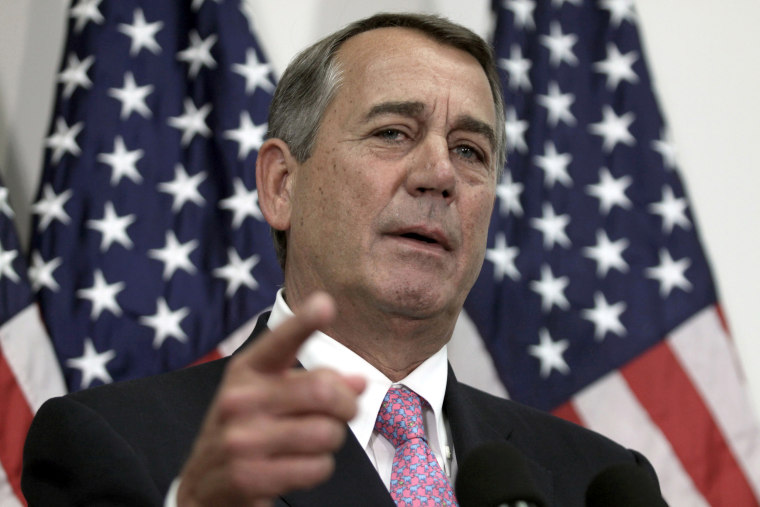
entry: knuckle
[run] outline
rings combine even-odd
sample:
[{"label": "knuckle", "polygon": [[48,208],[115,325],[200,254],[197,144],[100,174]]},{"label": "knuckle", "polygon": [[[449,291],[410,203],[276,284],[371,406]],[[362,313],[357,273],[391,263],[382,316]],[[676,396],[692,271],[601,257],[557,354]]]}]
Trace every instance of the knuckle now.
[{"label": "knuckle", "polygon": [[342,444],[345,436],[345,427],[335,421],[324,419],[315,421],[312,427],[312,439],[316,446],[321,449],[334,450]]}]

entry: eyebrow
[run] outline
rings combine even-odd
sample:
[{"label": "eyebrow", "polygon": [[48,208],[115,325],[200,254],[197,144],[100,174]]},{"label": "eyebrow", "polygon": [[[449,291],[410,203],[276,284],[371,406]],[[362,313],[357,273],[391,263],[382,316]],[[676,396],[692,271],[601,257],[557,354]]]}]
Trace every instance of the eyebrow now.
[{"label": "eyebrow", "polygon": [[[415,101],[401,101],[399,102],[385,102],[373,106],[365,116],[365,121],[387,114],[396,114],[411,118],[420,116],[424,111],[426,106],[423,102]],[[488,124],[469,115],[461,115],[456,120],[454,124],[454,129],[472,132],[486,137],[490,144],[493,150],[496,145],[496,136],[492,127]]]},{"label": "eyebrow", "polygon": [[370,110],[365,116],[365,120],[369,120],[375,117],[387,114],[396,114],[408,117],[415,117],[421,115],[425,108],[425,103],[414,101],[403,101],[401,102],[386,102],[375,105]]}]

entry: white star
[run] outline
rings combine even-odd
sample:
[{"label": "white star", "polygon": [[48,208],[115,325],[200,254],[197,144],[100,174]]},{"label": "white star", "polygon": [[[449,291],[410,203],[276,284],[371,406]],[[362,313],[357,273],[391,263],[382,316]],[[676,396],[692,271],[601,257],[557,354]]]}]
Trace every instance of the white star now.
[{"label": "white star", "polygon": [[76,33],[80,33],[85,26],[90,20],[97,24],[103,24],[104,18],[98,8],[98,7],[102,0],[79,0],[76,5],[71,8],[70,17],[77,19],[74,28]]},{"label": "white star", "polygon": [[568,153],[558,153],[554,144],[552,141],[546,141],[544,155],[538,155],[534,157],[534,163],[544,171],[545,175],[545,186],[552,189],[554,185],[558,180],[562,185],[568,187],[572,186],[572,180],[569,175],[567,167],[572,160],[572,155]]},{"label": "white star", "polygon": [[586,186],[587,193],[599,199],[600,214],[608,215],[613,206],[617,205],[624,209],[630,209],[632,204],[625,192],[632,182],[632,178],[627,175],[615,179],[607,168],[600,169],[600,178],[599,183]]},{"label": "white star", "polygon": [[531,90],[531,85],[529,77],[529,73],[532,63],[529,59],[523,58],[521,48],[518,44],[510,46],[510,59],[499,58],[498,62],[499,66],[505,70],[508,74],[508,78],[507,83],[510,89],[517,90],[523,89],[527,91]]},{"label": "white star", "polygon": [[163,21],[158,21],[147,24],[142,9],[138,8],[134,12],[132,25],[121,23],[118,26],[118,30],[131,38],[130,56],[134,56],[138,54],[143,47],[155,54],[161,53],[161,47],[157,42],[155,38],[157,32],[161,30],[163,26]]},{"label": "white star", "polygon": [[505,127],[507,142],[507,150],[511,151],[515,149],[521,153],[525,153],[529,150],[525,140],[525,133],[528,129],[529,125],[527,120],[519,120],[515,110],[513,107],[509,107],[506,112]]},{"label": "white star", "polygon": [[545,378],[550,376],[552,370],[556,370],[562,374],[567,374],[571,371],[563,356],[564,353],[569,346],[569,341],[565,339],[556,341],[553,341],[548,331],[544,327],[539,331],[540,345],[532,345],[528,347],[528,353],[540,360],[540,377]]},{"label": "white star", "polygon": [[6,187],[0,186],[0,211],[8,217],[11,218],[15,215],[12,209],[9,204],[9,191]]},{"label": "white star", "polygon": [[504,175],[502,181],[496,188],[496,193],[500,202],[500,206],[499,210],[501,215],[508,215],[511,213],[519,217],[523,215],[523,209],[520,202],[520,196],[524,189],[524,184],[512,181],[511,172],[507,171]]},{"label": "white star", "polygon": [[177,54],[177,59],[189,63],[189,69],[188,74],[190,78],[195,78],[202,67],[215,68],[216,62],[210,52],[211,48],[217,40],[217,36],[213,34],[202,40],[197,30],[192,30],[189,35],[190,39],[190,46]]},{"label": "white star", "polygon": [[153,91],[154,86],[150,84],[144,86],[138,87],[133,76],[132,72],[126,72],[124,76],[124,83],[123,88],[110,88],[107,93],[121,102],[121,119],[125,120],[135,111],[144,118],[150,118],[153,114],[145,102],[146,97]]},{"label": "white star", "polygon": [[633,0],[601,0],[601,8],[610,11],[610,22],[616,29],[623,21],[627,20],[633,23],[636,21],[634,10]]},{"label": "white star", "polygon": [[233,247],[229,248],[228,253],[229,263],[221,268],[214,269],[213,273],[215,277],[224,278],[227,282],[226,296],[231,297],[242,284],[250,289],[255,290],[260,286],[251,273],[252,270],[260,260],[260,255],[253,255],[243,261]]},{"label": "white star", "polygon": [[129,249],[133,247],[133,243],[126,230],[136,219],[134,214],[119,216],[117,215],[112,201],[105,203],[103,219],[97,220],[88,220],[86,224],[90,228],[101,232],[102,236],[100,248],[101,252],[106,252],[114,242],[121,244],[124,248]]},{"label": "white star", "polygon": [[157,309],[154,315],[140,317],[139,322],[154,329],[154,337],[152,345],[155,349],[159,349],[164,342],[168,337],[172,337],[183,343],[187,342],[187,335],[182,329],[180,323],[190,312],[189,308],[185,307],[172,312],[164,298],[157,299]]},{"label": "white star", "polygon": [[258,196],[256,188],[249,192],[241,179],[237,178],[234,182],[234,194],[227,198],[220,200],[219,205],[220,208],[233,211],[233,227],[238,228],[242,224],[246,217],[251,216],[260,221],[265,220],[258,206]]},{"label": "white star", "polygon": [[626,81],[633,84],[638,83],[638,77],[632,68],[633,63],[638,59],[638,55],[636,51],[629,52],[624,55],[620,53],[617,47],[614,43],[608,43],[607,48],[607,58],[592,65],[596,71],[607,75],[607,80],[606,85],[608,89],[615,90],[621,81]]},{"label": "white star", "polygon": [[258,150],[263,142],[267,129],[267,124],[255,125],[252,121],[248,111],[242,111],[240,114],[240,123],[238,129],[228,130],[224,132],[224,137],[233,140],[239,144],[239,151],[238,156],[239,160],[244,160],[252,150]]},{"label": "white star", "polygon": [[66,68],[58,74],[58,81],[64,84],[63,97],[67,99],[73,94],[77,87],[81,87],[85,89],[91,88],[92,82],[88,77],[87,72],[94,62],[94,56],[89,56],[82,61],[77,57],[76,53],[72,52],[68,55],[68,63]]},{"label": "white star", "polygon": [[115,350],[110,350],[100,353],[97,352],[91,339],[85,337],[83,355],[79,357],[66,359],[66,366],[80,370],[82,378],[80,384],[83,389],[90,387],[95,380],[99,380],[105,384],[112,382],[112,379],[105,365],[116,356]]},{"label": "white star", "polygon": [[77,295],[81,298],[90,300],[92,304],[91,315],[92,320],[97,320],[104,310],[109,310],[116,316],[122,315],[122,310],[116,300],[117,294],[123,290],[125,286],[125,282],[118,282],[111,284],[107,283],[101,270],[97,270],[94,274],[94,281],[91,287],[78,290]]},{"label": "white star", "polygon": [[173,229],[166,232],[166,239],[164,247],[160,249],[151,249],[148,253],[149,256],[164,263],[163,275],[163,279],[168,281],[179,268],[192,275],[196,272],[196,268],[191,261],[189,257],[191,252],[197,247],[198,241],[194,239],[183,244],[180,244]]},{"label": "white star", "polygon": [[51,160],[53,164],[57,164],[65,153],[70,153],[77,156],[81,153],[81,149],[76,142],[75,138],[80,133],[84,126],[84,122],[79,122],[69,127],[63,117],[56,118],[56,127],[55,132],[46,138],[46,146],[53,149]]},{"label": "white star", "polygon": [[505,274],[515,281],[520,280],[520,274],[515,265],[515,259],[519,253],[518,247],[508,247],[505,236],[503,232],[496,232],[494,242],[494,247],[486,250],[485,259],[493,263],[494,275],[495,281],[501,282]]},{"label": "white star", "polygon": [[576,119],[570,110],[570,106],[574,103],[575,97],[572,93],[562,94],[557,83],[553,81],[548,84],[548,95],[537,95],[536,100],[539,104],[547,108],[548,124],[553,128],[561,121],[570,126],[575,125]]},{"label": "white star", "polygon": [[210,137],[211,131],[205,122],[205,119],[212,109],[212,106],[209,102],[198,109],[190,98],[184,99],[184,113],[176,117],[170,117],[167,121],[169,125],[183,131],[181,143],[184,147],[188,146],[196,134],[206,137]]},{"label": "white star", "polygon": [[46,263],[39,252],[35,251],[32,256],[32,261],[28,271],[29,277],[34,291],[38,291],[44,287],[54,292],[58,291],[60,288],[52,273],[61,265],[62,261],[60,257],[56,257]]},{"label": "white star", "polygon": [[629,146],[635,145],[635,139],[627,129],[633,123],[635,116],[633,112],[626,113],[619,117],[610,106],[605,105],[603,111],[603,120],[597,123],[590,124],[588,128],[592,133],[603,137],[603,149],[608,153],[612,151],[619,142]]},{"label": "white star", "polygon": [[128,151],[123,140],[122,136],[116,136],[114,143],[114,151],[110,153],[102,153],[97,155],[97,160],[105,164],[110,165],[112,170],[111,175],[110,184],[114,186],[118,185],[122,178],[126,177],[135,183],[142,183],[142,177],[136,168],[136,164],[143,156],[145,152],[141,149],[137,149],[132,151]]},{"label": "white star", "polygon": [[560,23],[553,21],[550,26],[550,35],[540,35],[540,41],[550,52],[550,56],[549,60],[551,65],[555,66],[559,66],[563,61],[571,65],[577,65],[578,60],[572,50],[573,45],[577,42],[578,38],[575,34],[563,34]]},{"label": "white star", "polygon": [[64,224],[69,224],[70,218],[64,209],[65,204],[72,197],[72,190],[68,189],[60,194],[55,194],[52,185],[47,182],[43,188],[43,195],[32,207],[33,213],[40,214],[40,218],[38,228],[40,232],[44,231],[53,220],[58,220]]},{"label": "white star", "polygon": [[516,28],[524,28],[526,27],[531,29],[535,28],[535,24],[533,16],[533,12],[536,6],[535,1],[531,0],[503,0],[503,7],[513,12],[514,14],[514,23]]},{"label": "white star", "polygon": [[597,242],[595,246],[591,247],[587,247],[583,249],[583,255],[592,259],[597,262],[597,276],[601,277],[605,277],[610,269],[614,268],[623,273],[627,272],[629,267],[622,255],[624,251],[629,245],[629,241],[624,237],[612,243],[604,229],[599,229],[596,234]]},{"label": "white star", "polygon": [[531,289],[539,294],[542,300],[542,311],[549,313],[554,305],[566,311],[569,307],[569,302],[565,296],[564,291],[569,284],[569,277],[566,276],[555,278],[549,265],[543,265],[541,269],[541,280],[537,280],[531,281],[530,285]]},{"label": "white star", "polygon": [[13,268],[13,263],[18,255],[18,250],[5,250],[0,243],[0,281],[4,276],[14,282],[19,282],[19,276]]},{"label": "white star", "polygon": [[626,329],[622,324],[620,320],[620,316],[626,309],[626,305],[623,301],[610,305],[604,296],[601,292],[596,292],[594,297],[595,307],[591,309],[586,309],[581,311],[581,317],[592,322],[595,327],[595,337],[596,341],[603,341],[609,331],[621,337],[626,336]]},{"label": "white star", "polygon": [[245,64],[232,64],[232,71],[239,74],[245,78],[246,84],[245,90],[247,94],[253,93],[258,86],[267,93],[272,93],[275,88],[274,84],[269,80],[269,75],[271,71],[271,65],[267,63],[261,63],[258,59],[254,48],[249,48],[246,52],[246,60]]},{"label": "white star", "polygon": [[556,242],[565,248],[569,247],[571,243],[565,231],[565,227],[569,224],[570,218],[568,214],[556,216],[551,203],[543,203],[543,217],[530,219],[533,227],[539,230],[543,233],[544,241],[544,248],[548,250],[552,248]]},{"label": "white star", "polygon": [[692,285],[685,276],[685,272],[691,264],[690,258],[683,258],[675,262],[666,249],[661,249],[659,254],[660,260],[660,264],[654,267],[645,269],[647,278],[656,279],[660,284],[660,293],[661,297],[666,298],[674,288],[679,288],[687,292],[691,291]]},{"label": "white star", "polygon": [[660,139],[652,141],[651,146],[656,151],[662,156],[665,168],[671,170],[676,168],[676,163],[677,151],[674,144],[668,129],[663,128],[661,132]]},{"label": "white star", "polygon": [[190,201],[197,205],[202,206],[206,201],[199,192],[198,187],[201,182],[205,180],[206,176],[205,172],[200,172],[190,177],[182,164],[176,164],[175,169],[175,176],[174,180],[167,182],[159,183],[158,187],[160,191],[171,194],[173,198],[172,211],[177,213],[186,202]]},{"label": "white star", "polygon": [[674,226],[679,226],[684,229],[688,229],[692,226],[686,215],[688,204],[685,198],[676,198],[671,187],[664,185],[662,193],[662,201],[649,205],[649,210],[653,213],[658,214],[662,217],[663,225],[663,232],[669,235],[672,231]]}]

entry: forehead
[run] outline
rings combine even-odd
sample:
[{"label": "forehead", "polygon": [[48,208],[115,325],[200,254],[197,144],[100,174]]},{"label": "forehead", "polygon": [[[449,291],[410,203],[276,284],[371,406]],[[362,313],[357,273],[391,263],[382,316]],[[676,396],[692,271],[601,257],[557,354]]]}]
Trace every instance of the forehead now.
[{"label": "forehead", "polygon": [[446,100],[449,107],[462,108],[492,125],[495,121],[494,104],[488,80],[479,62],[468,52],[437,41],[421,31],[412,29],[391,27],[376,29],[361,33],[347,40],[338,51],[336,57],[342,71],[342,83],[336,99],[348,100],[355,107],[372,107],[373,103],[389,101],[415,100],[426,103]]}]

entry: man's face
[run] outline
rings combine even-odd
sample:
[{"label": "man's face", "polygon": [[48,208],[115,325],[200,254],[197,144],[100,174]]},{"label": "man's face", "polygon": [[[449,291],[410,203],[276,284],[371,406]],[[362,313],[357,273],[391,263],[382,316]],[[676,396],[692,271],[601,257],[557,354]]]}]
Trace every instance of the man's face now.
[{"label": "man's face", "polygon": [[337,54],[344,73],[341,87],[323,117],[312,156],[294,171],[292,183],[292,205],[285,284],[303,294],[320,288],[332,294],[340,305],[367,306],[395,315],[418,318],[457,314],[482,265],[495,189],[495,169],[493,159],[494,104],[487,79],[478,62],[466,52],[440,44],[415,31],[398,28],[383,28],[360,34],[346,41]]}]

